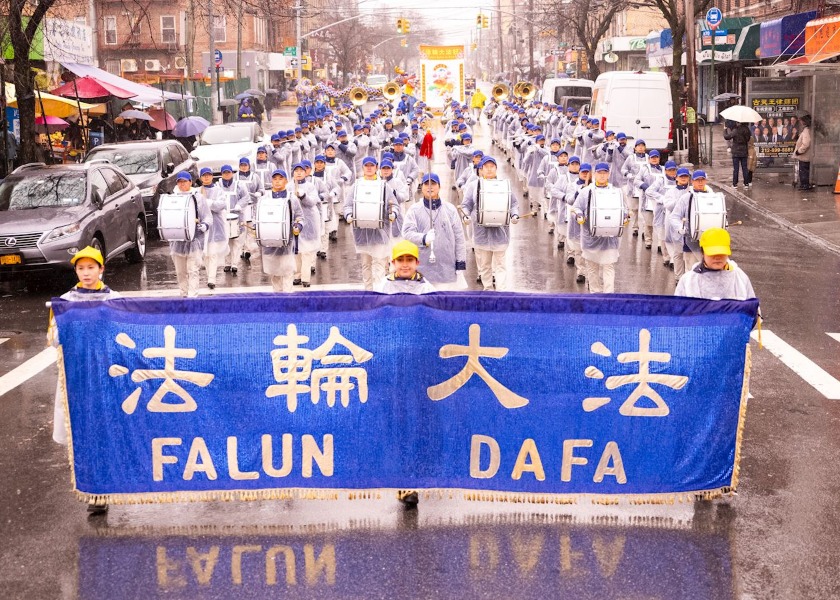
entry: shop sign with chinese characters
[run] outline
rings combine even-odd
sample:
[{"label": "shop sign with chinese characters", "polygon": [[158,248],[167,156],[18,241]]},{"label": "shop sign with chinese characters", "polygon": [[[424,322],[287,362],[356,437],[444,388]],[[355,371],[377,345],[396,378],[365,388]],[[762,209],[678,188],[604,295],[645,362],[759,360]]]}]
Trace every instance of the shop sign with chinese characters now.
[{"label": "shop sign with chinese characters", "polygon": [[735,488],[748,379],[747,348],[758,302],[710,301],[658,296],[567,296],[504,294],[379,295],[354,291],[316,294],[223,296],[190,300],[122,299],[101,303],[54,302],[68,407],[75,490],[119,502],[189,499],[282,497],[283,490],[451,489],[521,495],[647,495],[721,491]]}]

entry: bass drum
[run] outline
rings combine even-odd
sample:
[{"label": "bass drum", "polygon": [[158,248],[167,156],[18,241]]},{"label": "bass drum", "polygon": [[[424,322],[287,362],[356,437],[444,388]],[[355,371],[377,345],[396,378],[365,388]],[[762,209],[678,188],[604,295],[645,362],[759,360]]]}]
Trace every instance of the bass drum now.
[{"label": "bass drum", "polygon": [[168,242],[179,242],[192,241],[195,237],[197,220],[196,201],[192,193],[188,194],[166,194],[160,196],[158,208],[158,230],[161,239]]},{"label": "bass drum", "polygon": [[480,179],[479,183],[477,207],[478,224],[484,227],[501,227],[510,225],[510,182],[506,180],[492,179]]},{"label": "bass drum", "polygon": [[291,237],[291,208],[289,198],[273,198],[269,193],[258,200],[256,212],[256,237],[259,245],[265,247],[284,247],[289,244]]},{"label": "bass drum", "polygon": [[385,189],[385,184],[383,180],[379,179],[373,181],[358,179],[355,186],[354,199],[353,227],[357,229],[382,229],[387,221],[384,193]]},{"label": "bass drum", "polygon": [[702,192],[700,193],[692,193],[689,203],[689,231],[693,240],[698,241],[705,230],[712,228],[727,228],[727,214],[725,197],[722,193],[714,192]]},{"label": "bass drum", "polygon": [[620,237],[623,231],[626,213],[621,190],[613,187],[607,188],[593,188],[589,206],[589,214],[587,219],[590,235],[600,237]]}]

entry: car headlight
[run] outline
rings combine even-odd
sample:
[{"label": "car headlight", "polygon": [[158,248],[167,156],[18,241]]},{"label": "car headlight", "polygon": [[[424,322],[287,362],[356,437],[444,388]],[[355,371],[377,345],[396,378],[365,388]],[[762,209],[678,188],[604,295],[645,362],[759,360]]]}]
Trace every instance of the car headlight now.
[{"label": "car headlight", "polygon": [[140,195],[144,197],[147,197],[154,196],[156,191],[156,187],[154,186],[150,186],[152,187],[140,188]]},{"label": "car headlight", "polygon": [[50,232],[48,236],[45,238],[43,243],[50,243],[79,232],[81,227],[79,222],[56,228]]}]

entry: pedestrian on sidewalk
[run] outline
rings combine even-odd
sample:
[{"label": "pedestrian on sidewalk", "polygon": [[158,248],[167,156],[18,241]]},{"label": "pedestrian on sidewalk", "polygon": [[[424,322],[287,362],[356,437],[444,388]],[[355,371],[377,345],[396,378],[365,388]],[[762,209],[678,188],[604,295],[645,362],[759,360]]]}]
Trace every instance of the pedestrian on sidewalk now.
[{"label": "pedestrian on sidewalk", "polygon": [[799,190],[804,191],[810,190],[814,188],[810,182],[810,168],[814,153],[813,148],[811,130],[811,118],[808,114],[799,119],[802,124],[802,128],[799,134],[794,151],[794,159],[798,161],[798,168]]},{"label": "pedestrian on sidewalk", "polygon": [[731,153],[733,169],[733,187],[737,187],[739,179],[739,168],[743,176],[745,189],[749,189],[751,184],[750,173],[748,169],[748,149],[749,141],[752,136],[748,126],[744,123],[738,123],[734,129],[727,129],[724,133],[724,138],[731,142]]}]

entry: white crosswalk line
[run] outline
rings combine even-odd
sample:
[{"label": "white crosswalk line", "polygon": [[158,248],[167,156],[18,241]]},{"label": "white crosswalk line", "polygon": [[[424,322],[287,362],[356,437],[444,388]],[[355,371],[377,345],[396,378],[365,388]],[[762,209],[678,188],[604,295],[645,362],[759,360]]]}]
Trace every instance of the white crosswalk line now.
[{"label": "white crosswalk line", "polygon": [[840,333],[828,333],[827,331],[827,335],[831,337],[837,341],[840,342]]},{"label": "white crosswalk line", "polygon": [[10,338],[0,338],[0,344],[2,344],[6,342]]},{"label": "white crosswalk line", "polygon": [[[765,329],[761,333],[763,346],[805,381],[830,400],[840,400],[840,382],[800,352],[788,344],[777,335]],[[751,336],[754,340],[758,340],[758,331],[752,331]]]},{"label": "white crosswalk line", "polygon": [[56,362],[56,348],[49,347],[6,374],[0,377],[0,397],[14,389]]}]

